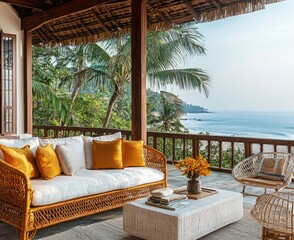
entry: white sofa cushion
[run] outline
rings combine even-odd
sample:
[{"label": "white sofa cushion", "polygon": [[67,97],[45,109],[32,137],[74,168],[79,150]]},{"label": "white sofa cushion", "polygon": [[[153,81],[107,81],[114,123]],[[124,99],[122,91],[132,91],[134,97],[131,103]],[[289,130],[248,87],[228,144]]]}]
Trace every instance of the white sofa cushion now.
[{"label": "white sofa cushion", "polygon": [[63,144],[67,142],[71,142],[73,140],[78,139],[82,139],[83,135],[79,135],[81,136],[68,137],[60,138],[49,138],[43,139],[39,138],[40,146],[46,146],[47,144],[51,144],[54,150],[56,148],[57,144]]},{"label": "white sofa cushion", "polygon": [[72,199],[95,194],[132,187],[143,184],[159,181],[164,178],[164,174],[158,170],[146,167],[130,167],[125,169],[97,170],[90,170],[84,169],[76,171],[74,176],[69,176],[61,175],[49,180],[32,179],[31,182],[33,191],[32,206],[41,206]]},{"label": "white sofa cushion", "polygon": [[61,144],[57,144],[55,150],[62,169],[65,175],[72,175],[78,170],[86,168],[85,161],[85,157],[83,139],[81,138],[76,138]]},{"label": "white sofa cushion", "polygon": [[[0,139],[0,144],[5,146],[8,147],[14,147],[21,148],[25,146],[25,145],[29,145],[31,150],[32,150],[33,154],[35,155],[38,145],[39,147],[39,142],[38,137],[30,137],[32,138],[14,139]],[[4,161],[4,156],[2,151],[0,149],[0,159],[3,159]]]},{"label": "white sofa cushion", "polygon": [[83,138],[84,142],[85,154],[86,167],[87,169],[91,169],[92,168],[93,156],[92,148],[93,144],[93,140],[106,141],[110,141],[115,140],[122,137],[121,135],[121,131],[110,135],[106,135],[94,137],[84,136]]},{"label": "white sofa cushion", "polygon": [[[47,144],[51,144],[54,150],[55,149],[56,150],[56,146],[59,145],[65,144],[67,145],[59,149],[59,154],[56,152],[58,159],[59,160],[62,172],[63,172],[68,175],[72,175],[74,172],[74,170],[84,168],[85,164],[85,151],[84,146],[83,135],[78,136],[61,138],[47,138],[41,139],[43,138],[39,138],[40,146],[46,146]],[[67,160],[73,161],[72,171],[67,168],[66,165]],[[76,150],[75,148],[73,152],[71,154],[69,149],[71,145],[76,146]],[[70,156],[74,156],[74,158],[70,159],[69,158]],[[79,164],[75,164],[76,162],[81,163]],[[73,166],[77,166],[76,168]],[[80,166],[82,167],[77,167]]]}]

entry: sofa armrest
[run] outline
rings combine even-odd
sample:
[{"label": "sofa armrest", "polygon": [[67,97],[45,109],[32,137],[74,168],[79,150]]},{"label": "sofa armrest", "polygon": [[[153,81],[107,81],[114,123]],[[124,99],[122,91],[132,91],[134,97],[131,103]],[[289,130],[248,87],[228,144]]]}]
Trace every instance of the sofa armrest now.
[{"label": "sofa armrest", "polygon": [[166,179],[166,157],[160,152],[155,149],[148,146],[144,145],[144,155],[146,166],[152,168],[156,169],[164,173]]},{"label": "sofa armrest", "polygon": [[0,220],[18,228],[18,229],[22,231],[28,226],[29,222],[29,211],[31,200],[32,195],[32,191],[30,181],[28,177],[23,173],[17,169],[9,165],[1,159],[0,162]]}]

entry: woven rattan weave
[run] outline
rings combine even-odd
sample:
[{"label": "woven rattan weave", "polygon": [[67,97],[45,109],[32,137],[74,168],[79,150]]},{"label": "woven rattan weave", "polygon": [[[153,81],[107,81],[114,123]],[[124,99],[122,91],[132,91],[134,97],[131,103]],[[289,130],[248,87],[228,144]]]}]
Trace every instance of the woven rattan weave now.
[{"label": "woven rattan weave", "polygon": [[263,228],[262,233],[262,239],[278,239],[282,240],[285,239],[293,240],[294,220],[294,197],[293,192],[277,192],[279,193],[267,194],[263,195],[257,198],[256,203],[251,212],[251,214],[258,222],[262,224]]},{"label": "woven rattan weave", "polygon": [[[255,196],[257,195],[245,193],[245,189],[247,185],[264,188],[266,192],[266,188],[273,189],[279,191],[288,186],[291,181],[293,177],[294,163],[294,155],[290,153],[274,152],[269,153],[260,153],[252,156],[242,161],[235,166],[232,172],[235,179],[243,185],[243,192],[242,190],[243,195],[251,195]],[[283,181],[270,180],[264,179],[256,178],[257,172],[259,171],[261,162],[263,158],[286,158],[288,159],[287,163],[285,167],[285,176]]]},{"label": "woven rattan weave", "polygon": [[15,227],[19,233],[19,238],[23,240],[31,239],[34,237],[37,230],[49,226],[81,217],[123,206],[127,202],[135,200],[149,195],[151,190],[166,187],[166,160],[164,155],[152,148],[144,145],[144,154],[147,167],[156,169],[164,173],[164,179],[160,181],[142,185],[130,188],[117,190],[89,196],[61,202],[39,207],[35,207],[31,206],[32,192],[30,181],[24,174],[2,161],[0,161],[0,220],[9,224]]}]

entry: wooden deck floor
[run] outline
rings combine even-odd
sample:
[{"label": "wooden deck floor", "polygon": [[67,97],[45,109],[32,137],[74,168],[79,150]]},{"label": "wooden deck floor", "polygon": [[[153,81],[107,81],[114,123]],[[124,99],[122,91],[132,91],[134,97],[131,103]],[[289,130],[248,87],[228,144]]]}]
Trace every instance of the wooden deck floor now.
[{"label": "wooden deck floor", "polygon": [[[38,231],[36,237],[33,239],[40,239],[44,240],[50,236],[63,231],[68,231],[72,228],[76,226],[81,226],[103,221],[120,217],[122,216],[122,208],[109,211],[103,213],[99,213],[92,216],[82,218],[72,221],[66,223],[58,224],[54,226],[44,229]],[[228,190],[236,192],[241,192],[242,186],[233,179],[232,175],[227,173],[213,172],[211,176],[201,178],[202,186],[221,189]],[[168,165],[168,186],[174,189],[186,185],[187,179],[186,177],[180,175],[180,173],[175,169],[173,165]],[[18,240],[17,234],[15,229],[4,223],[0,222],[0,240]],[[255,194],[263,194],[263,190],[258,188],[248,188],[248,192],[249,191]],[[244,197],[244,203],[253,204],[255,203],[255,197]]]}]

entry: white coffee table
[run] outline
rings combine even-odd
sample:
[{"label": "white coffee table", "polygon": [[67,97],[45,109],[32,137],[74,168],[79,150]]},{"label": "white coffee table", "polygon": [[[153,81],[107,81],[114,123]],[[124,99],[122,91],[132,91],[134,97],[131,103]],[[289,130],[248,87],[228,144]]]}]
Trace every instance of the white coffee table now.
[{"label": "white coffee table", "polygon": [[123,210],[123,227],[124,231],[130,234],[144,239],[169,240],[190,240],[188,239],[194,240],[229,224],[242,219],[243,215],[243,196],[238,193],[222,190],[218,190],[218,194],[213,195],[199,200],[190,200],[191,204],[188,206],[175,211],[160,208],[151,206],[145,204],[145,199],[141,199],[124,205]]}]

